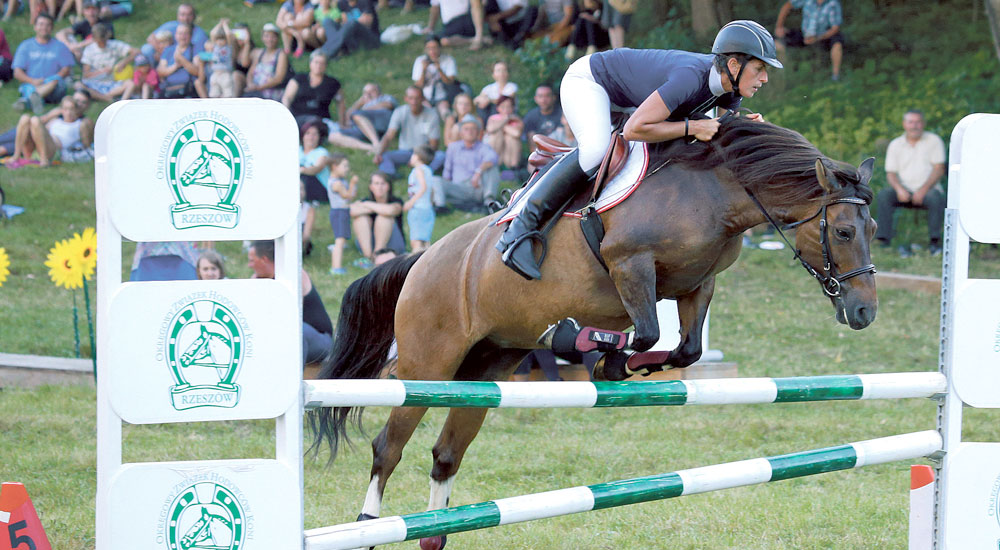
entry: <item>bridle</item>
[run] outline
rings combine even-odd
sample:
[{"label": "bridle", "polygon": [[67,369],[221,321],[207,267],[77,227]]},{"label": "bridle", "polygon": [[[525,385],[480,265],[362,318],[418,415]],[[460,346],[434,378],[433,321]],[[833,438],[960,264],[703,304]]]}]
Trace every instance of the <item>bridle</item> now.
[{"label": "bridle", "polygon": [[868,204],[865,200],[855,197],[848,197],[835,199],[823,204],[812,216],[784,226],[786,230],[798,227],[820,216],[820,242],[823,260],[823,273],[816,270],[801,256],[800,251],[793,246],[782,230],[781,226],[776,223],[753,193],[747,190],[749,196],[768,221],[793,251],[795,258],[799,260],[802,265],[820,284],[825,294],[831,298],[841,297],[841,283],[851,278],[868,273],[876,273],[875,265],[871,263],[838,275],[833,259],[829,244],[827,210],[828,206],[838,204],[852,204],[863,206]]}]

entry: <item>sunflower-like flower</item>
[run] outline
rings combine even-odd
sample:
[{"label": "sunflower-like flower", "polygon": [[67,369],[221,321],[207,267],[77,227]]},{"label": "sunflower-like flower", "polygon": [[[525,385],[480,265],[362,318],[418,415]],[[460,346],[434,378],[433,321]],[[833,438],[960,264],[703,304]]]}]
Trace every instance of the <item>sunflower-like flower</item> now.
[{"label": "sunflower-like flower", "polygon": [[95,272],[96,264],[96,250],[97,246],[96,233],[94,228],[86,228],[82,235],[76,232],[70,240],[70,243],[79,255],[79,259],[83,275],[89,281]]},{"label": "sunflower-like flower", "polygon": [[0,247],[0,285],[1,287],[6,280],[10,272],[9,270],[10,262],[8,255],[4,247]]},{"label": "sunflower-like flower", "polygon": [[83,267],[80,260],[81,256],[71,240],[64,240],[55,242],[55,246],[50,250],[45,266],[49,267],[49,274],[54,284],[70,289],[81,288],[83,283]]}]

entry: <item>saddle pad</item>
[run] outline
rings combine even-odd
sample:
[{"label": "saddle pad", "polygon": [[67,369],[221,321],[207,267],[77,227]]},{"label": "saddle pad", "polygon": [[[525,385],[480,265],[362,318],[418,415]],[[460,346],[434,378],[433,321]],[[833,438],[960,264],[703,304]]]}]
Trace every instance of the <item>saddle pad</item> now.
[{"label": "saddle pad", "polygon": [[[632,194],[642,181],[648,168],[649,158],[648,147],[645,142],[632,141],[628,144],[630,153],[625,165],[613,179],[602,190],[595,204],[598,213],[605,212],[623,201]],[[508,208],[500,219],[495,224],[499,225],[508,222],[518,215],[524,206],[523,196],[524,187],[515,192],[508,204]],[[580,218],[581,214],[575,211],[566,211],[562,216]]]}]

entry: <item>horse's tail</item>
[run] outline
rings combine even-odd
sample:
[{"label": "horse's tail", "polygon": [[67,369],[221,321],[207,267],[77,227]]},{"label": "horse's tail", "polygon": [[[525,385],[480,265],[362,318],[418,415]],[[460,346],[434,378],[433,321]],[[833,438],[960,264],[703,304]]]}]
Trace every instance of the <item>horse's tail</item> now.
[{"label": "horse's tail", "polygon": [[[377,267],[365,276],[353,282],[343,296],[332,348],[319,373],[319,379],[359,379],[376,378],[386,364],[394,338],[394,320],[396,304],[406,276],[422,253],[416,253],[391,260]],[[347,434],[347,426],[349,419],[361,429],[362,408],[342,407],[320,407],[309,412],[309,422],[315,438],[309,450],[316,453],[325,439],[330,449],[330,461],[335,458],[340,441],[351,444]]]}]

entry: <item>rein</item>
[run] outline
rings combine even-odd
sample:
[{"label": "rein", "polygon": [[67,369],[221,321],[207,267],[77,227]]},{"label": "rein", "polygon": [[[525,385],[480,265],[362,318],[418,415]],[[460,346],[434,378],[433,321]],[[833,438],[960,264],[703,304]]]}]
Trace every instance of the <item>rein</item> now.
[{"label": "rein", "polygon": [[805,219],[786,225],[784,229],[792,229],[810,221],[821,215],[820,224],[820,241],[824,264],[822,273],[816,270],[803,259],[798,249],[794,247],[782,230],[781,226],[772,218],[761,203],[751,191],[746,190],[750,198],[793,252],[794,256],[801,264],[820,284],[827,297],[836,298],[841,296],[841,283],[846,280],[867,273],[876,273],[875,264],[869,264],[841,274],[837,273],[829,246],[828,232],[827,207],[836,204],[855,204],[861,206],[867,204],[864,200],[856,197],[851,197],[836,199],[822,205],[817,212]]}]

